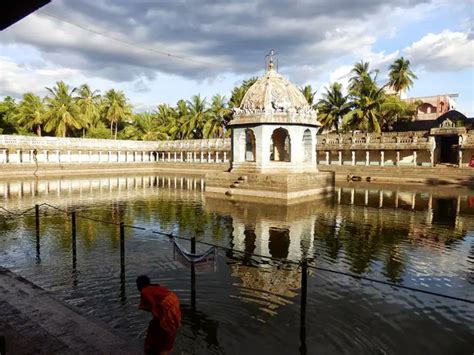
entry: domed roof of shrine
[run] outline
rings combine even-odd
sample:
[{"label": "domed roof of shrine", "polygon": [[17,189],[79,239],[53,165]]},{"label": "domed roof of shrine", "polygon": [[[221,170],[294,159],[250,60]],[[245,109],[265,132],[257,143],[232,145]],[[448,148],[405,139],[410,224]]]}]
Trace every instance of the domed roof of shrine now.
[{"label": "domed roof of shrine", "polygon": [[299,123],[307,125],[319,125],[316,119],[316,113],[311,107],[302,93],[296,86],[287,80],[275,70],[273,60],[270,59],[266,73],[251,86],[243,97],[240,107],[234,110],[234,116],[230,123],[231,125],[235,125],[251,123]]}]

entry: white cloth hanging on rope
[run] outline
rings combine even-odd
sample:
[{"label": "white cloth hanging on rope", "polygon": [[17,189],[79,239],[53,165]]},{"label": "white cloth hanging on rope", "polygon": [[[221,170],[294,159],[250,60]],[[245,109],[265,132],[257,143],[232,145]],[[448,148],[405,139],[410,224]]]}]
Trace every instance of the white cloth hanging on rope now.
[{"label": "white cloth hanging on rope", "polygon": [[203,253],[191,253],[187,251],[184,247],[179,244],[175,238],[172,238],[171,240],[173,244],[173,254],[174,260],[179,261],[184,267],[190,268],[192,264],[195,266],[195,270],[200,272],[211,271],[216,271],[217,249],[216,247],[212,247]]}]

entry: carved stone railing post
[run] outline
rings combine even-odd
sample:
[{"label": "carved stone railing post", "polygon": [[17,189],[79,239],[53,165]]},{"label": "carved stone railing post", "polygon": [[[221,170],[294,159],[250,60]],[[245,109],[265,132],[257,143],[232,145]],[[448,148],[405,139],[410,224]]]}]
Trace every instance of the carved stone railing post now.
[{"label": "carved stone railing post", "polygon": [[383,168],[385,160],[384,154],[384,152],[382,149],[380,152],[380,166],[382,166]]},{"label": "carved stone railing post", "polygon": [[370,165],[370,151],[367,150],[366,153],[366,160],[365,165],[368,166]]}]

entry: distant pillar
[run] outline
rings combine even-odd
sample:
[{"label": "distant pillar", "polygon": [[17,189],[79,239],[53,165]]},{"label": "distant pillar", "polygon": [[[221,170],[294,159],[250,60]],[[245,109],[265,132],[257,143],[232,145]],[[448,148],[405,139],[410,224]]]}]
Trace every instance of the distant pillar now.
[{"label": "distant pillar", "polygon": [[330,152],[328,151],[325,152],[326,156],[326,165],[329,165],[330,163]]},{"label": "distant pillar", "polygon": [[174,162],[177,162],[177,152],[174,152]]},{"label": "distant pillar", "polygon": [[225,150],[223,153],[223,161],[226,162],[227,162],[227,153]]},{"label": "distant pillar", "polygon": [[92,161],[92,153],[90,150],[88,153],[88,162],[91,163]]},{"label": "distant pillar", "polygon": [[111,151],[108,151],[108,161],[110,164],[111,160]]},{"label": "distant pillar", "polygon": [[57,155],[57,162],[60,163],[60,150],[58,150],[56,151]]},{"label": "distant pillar", "polygon": [[461,168],[462,167],[463,153],[461,149],[459,147],[458,155],[459,153],[458,160],[458,166]]},{"label": "distant pillar", "polygon": [[211,157],[211,153],[209,150],[208,155],[208,157],[207,162],[210,163]]},{"label": "distant pillar", "polygon": [[197,153],[195,152],[191,153],[193,154],[193,162],[196,162],[197,160]]},{"label": "distant pillar", "polygon": [[171,154],[172,153],[168,152],[168,162],[171,161]]},{"label": "distant pillar", "polygon": [[417,152],[415,149],[413,152],[413,164],[416,168],[417,164]]},{"label": "distant pillar", "polygon": [[396,152],[396,166],[400,166],[400,152],[398,149]]},{"label": "distant pillar", "polygon": [[384,151],[382,151],[384,150],[380,151],[380,166],[384,166],[385,159],[384,155]]},{"label": "distant pillar", "polygon": [[219,161],[219,151],[216,151],[215,154],[215,162],[218,163]]},{"label": "distant pillar", "polygon": [[[48,150],[44,150],[44,158],[46,163],[50,162],[49,161],[49,154]],[[9,159],[6,159],[6,163],[8,160]]]},{"label": "distant pillar", "polygon": [[356,160],[355,161],[356,156],[355,151],[351,151],[352,161],[352,166],[355,166]]},{"label": "distant pillar", "polygon": [[200,162],[203,163],[204,161],[204,154],[201,150],[200,157]]},{"label": "distant pillar", "polygon": [[429,151],[430,157],[430,164],[432,168],[434,165],[434,151],[432,150]]},{"label": "distant pillar", "polygon": [[120,162],[120,151],[117,151],[117,162]]},{"label": "distant pillar", "polygon": [[6,160],[7,155],[7,151],[6,149],[2,149],[2,163],[6,164],[7,162],[7,158]]},{"label": "distant pillar", "polygon": [[370,151],[366,151],[366,160],[365,165],[368,166],[370,165]]},{"label": "distant pillar", "polygon": [[342,156],[342,151],[338,151],[338,161],[339,165],[343,165]]}]

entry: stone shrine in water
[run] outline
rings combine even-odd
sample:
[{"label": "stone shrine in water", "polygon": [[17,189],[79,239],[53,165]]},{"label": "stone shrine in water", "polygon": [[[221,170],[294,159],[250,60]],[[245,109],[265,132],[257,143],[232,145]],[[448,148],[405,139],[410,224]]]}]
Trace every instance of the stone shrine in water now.
[{"label": "stone shrine in water", "polygon": [[276,71],[274,60],[274,52],[270,51],[265,74],[250,87],[244,97],[239,108],[235,109],[233,117],[229,124],[232,130],[232,158],[230,172],[209,174],[206,178],[206,192],[223,196],[226,195],[234,199],[253,199],[261,201],[291,203],[315,198],[334,189],[334,173],[318,172],[316,157],[316,135],[318,124],[316,114],[299,89]]}]

